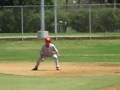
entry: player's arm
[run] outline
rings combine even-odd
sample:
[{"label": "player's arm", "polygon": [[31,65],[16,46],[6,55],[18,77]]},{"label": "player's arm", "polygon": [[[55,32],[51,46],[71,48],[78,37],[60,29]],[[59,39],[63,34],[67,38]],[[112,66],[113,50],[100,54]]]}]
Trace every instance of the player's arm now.
[{"label": "player's arm", "polygon": [[56,47],[54,46],[53,45],[55,52],[56,52],[58,57],[60,56],[60,55]]},{"label": "player's arm", "polygon": [[58,53],[60,52],[57,52],[57,56],[59,57],[62,56]]}]

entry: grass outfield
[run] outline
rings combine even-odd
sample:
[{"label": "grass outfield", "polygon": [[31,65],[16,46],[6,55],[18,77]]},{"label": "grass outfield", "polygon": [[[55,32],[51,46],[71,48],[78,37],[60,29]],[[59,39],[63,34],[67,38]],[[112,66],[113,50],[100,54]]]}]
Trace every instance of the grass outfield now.
[{"label": "grass outfield", "polygon": [[[101,88],[114,86],[115,85],[119,85],[120,83],[120,76],[88,76],[68,77],[40,77],[24,76],[20,76],[10,75],[0,74],[0,90],[100,90]],[[54,45],[55,44],[59,51],[61,55],[60,60],[62,62],[90,62],[88,63],[97,62],[120,62],[120,41],[118,40],[73,40],[59,40],[57,41],[53,41]],[[41,41],[0,41],[0,62],[6,61],[4,62],[11,61],[15,62],[18,61],[33,61],[35,62],[39,54],[39,49],[43,44],[45,42]]]},{"label": "grass outfield", "polygon": [[[60,55],[61,53],[60,61],[63,62],[120,62],[120,40],[59,40],[57,41],[53,41],[53,42],[56,46],[58,48]],[[34,61],[38,58],[39,54],[39,50],[44,43],[44,41],[0,41],[0,61]]]},{"label": "grass outfield", "polygon": [[120,76],[112,76],[96,77],[58,77],[60,78],[56,77],[38,77],[22,76],[6,75],[0,74],[0,90],[99,90],[104,87],[109,87],[117,84],[120,83]]}]

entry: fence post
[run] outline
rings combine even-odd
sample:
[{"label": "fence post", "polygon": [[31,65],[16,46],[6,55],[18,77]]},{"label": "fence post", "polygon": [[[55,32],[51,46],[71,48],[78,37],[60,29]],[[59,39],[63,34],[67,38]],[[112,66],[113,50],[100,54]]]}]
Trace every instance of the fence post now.
[{"label": "fence post", "polygon": [[21,27],[22,39],[23,42],[24,38],[24,34],[23,36],[24,31],[23,28],[24,30],[23,25],[23,6],[21,6]]},{"label": "fence post", "polygon": [[54,23],[55,35],[57,41],[57,25],[58,27],[57,22],[57,2],[58,1],[54,0]]},{"label": "fence post", "polygon": [[92,27],[91,20],[91,3],[89,3],[89,33],[90,37],[89,35],[90,39],[91,41],[91,31]]},{"label": "fence post", "polygon": [[41,12],[41,29],[42,30],[38,31],[38,38],[41,39],[48,37],[48,31],[45,31],[45,8],[44,10],[45,2],[44,4],[45,1],[44,0],[40,0],[40,4]]}]

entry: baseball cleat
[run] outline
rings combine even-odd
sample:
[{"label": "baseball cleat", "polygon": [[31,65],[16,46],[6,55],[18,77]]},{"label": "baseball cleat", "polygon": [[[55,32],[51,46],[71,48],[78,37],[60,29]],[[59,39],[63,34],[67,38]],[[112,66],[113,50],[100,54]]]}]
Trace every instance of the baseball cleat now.
[{"label": "baseball cleat", "polygon": [[32,69],[33,71],[38,70],[36,67]]},{"label": "baseball cleat", "polygon": [[56,67],[56,70],[60,71],[60,67]]},{"label": "baseball cleat", "polygon": [[42,62],[46,60],[43,58],[42,58],[41,62],[42,60]]}]

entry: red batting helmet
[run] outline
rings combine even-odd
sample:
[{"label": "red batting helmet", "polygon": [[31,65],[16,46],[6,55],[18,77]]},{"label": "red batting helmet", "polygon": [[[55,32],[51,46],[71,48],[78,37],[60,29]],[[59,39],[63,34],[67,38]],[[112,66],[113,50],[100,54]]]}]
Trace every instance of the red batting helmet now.
[{"label": "red batting helmet", "polygon": [[51,38],[50,37],[46,37],[45,40],[45,42],[47,42],[51,43]]}]

